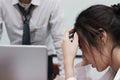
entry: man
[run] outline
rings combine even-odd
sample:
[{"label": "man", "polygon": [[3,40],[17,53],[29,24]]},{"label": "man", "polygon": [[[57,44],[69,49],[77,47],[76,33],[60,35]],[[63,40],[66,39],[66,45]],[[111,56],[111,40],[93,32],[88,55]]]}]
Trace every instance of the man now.
[{"label": "man", "polygon": [[[59,63],[62,64],[63,62],[62,54],[60,46],[61,46],[61,39],[63,35],[65,28],[64,30],[63,19],[63,10],[61,7],[59,0],[0,0],[0,21],[1,23],[4,22],[6,27],[9,39],[11,44],[24,45],[45,45],[47,46],[49,51],[49,55],[51,55],[53,52],[53,43],[58,57]],[[53,74],[51,73],[53,72],[49,71],[49,80],[50,80],[50,76]],[[2,26],[0,26],[0,35],[2,32]],[[58,68],[61,70],[63,69],[63,65],[62,65]],[[51,57],[49,57],[49,63],[52,63],[51,62]],[[62,74],[62,71],[60,71],[60,74]],[[24,36],[28,35],[27,36],[27,37]],[[53,68],[49,69],[50,70]],[[31,6],[32,4],[32,8]],[[27,31],[26,29],[27,27]],[[48,64],[50,65],[52,64]]]}]

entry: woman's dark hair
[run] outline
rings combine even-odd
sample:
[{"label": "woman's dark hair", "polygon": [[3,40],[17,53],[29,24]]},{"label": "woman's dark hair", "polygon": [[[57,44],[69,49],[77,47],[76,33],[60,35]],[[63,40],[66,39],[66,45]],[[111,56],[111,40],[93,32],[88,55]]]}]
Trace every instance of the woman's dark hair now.
[{"label": "woman's dark hair", "polygon": [[91,47],[92,46],[96,47],[99,51],[101,51],[102,45],[101,46],[102,40],[100,39],[102,36],[102,34],[101,34],[103,30],[108,34],[110,35],[112,40],[114,41],[115,46],[120,46],[120,5],[118,4],[119,5],[114,5],[111,7],[103,5],[95,5],[88,8],[80,13],[76,20],[75,26],[74,28],[75,32],[77,32],[79,39],[79,47],[85,51],[87,50],[85,49],[89,46],[90,49]]}]

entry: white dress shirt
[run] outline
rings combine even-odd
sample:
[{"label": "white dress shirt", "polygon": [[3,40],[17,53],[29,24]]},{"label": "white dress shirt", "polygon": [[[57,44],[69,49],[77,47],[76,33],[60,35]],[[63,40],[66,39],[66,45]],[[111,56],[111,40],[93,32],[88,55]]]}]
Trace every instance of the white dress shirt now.
[{"label": "white dress shirt", "polygon": [[[31,4],[35,5],[35,9],[33,10],[32,15],[30,20],[31,44],[34,45],[45,45],[47,46],[49,51],[49,55],[53,54],[54,53],[54,49],[52,48],[55,48],[55,51],[58,56],[58,60],[60,65],[61,63],[60,69],[63,69],[63,60],[61,46],[61,39],[64,33],[65,29],[64,23],[63,17],[64,19],[63,9],[61,5],[60,0],[32,0],[31,3]],[[22,17],[21,16],[18,9],[16,4],[19,3],[19,0],[0,0],[0,23],[4,22],[5,24],[6,29],[8,34],[8,36],[10,40],[10,44],[14,44],[21,45],[22,43],[23,25]],[[0,25],[0,36],[2,33],[2,25]],[[63,73],[62,71],[61,74]]]},{"label": "white dress shirt", "polygon": [[[76,77],[71,77],[66,80],[120,80],[120,67],[117,72],[116,74],[111,67],[110,67],[106,73],[98,79],[94,79],[95,76],[100,76],[98,75],[94,74],[96,75],[89,77],[91,76],[88,77],[87,71],[88,73],[87,68],[89,66],[81,66],[80,63],[75,66],[75,71]],[[92,77],[94,78],[91,78]]]}]

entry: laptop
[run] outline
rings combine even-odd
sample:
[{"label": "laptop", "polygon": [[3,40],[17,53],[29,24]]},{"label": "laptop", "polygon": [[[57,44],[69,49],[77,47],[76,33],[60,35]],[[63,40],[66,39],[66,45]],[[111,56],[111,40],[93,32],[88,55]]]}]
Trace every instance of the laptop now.
[{"label": "laptop", "polygon": [[0,45],[0,80],[47,80],[48,62],[48,55],[46,46],[38,46],[28,45],[30,46],[24,45],[26,46],[20,45]]}]

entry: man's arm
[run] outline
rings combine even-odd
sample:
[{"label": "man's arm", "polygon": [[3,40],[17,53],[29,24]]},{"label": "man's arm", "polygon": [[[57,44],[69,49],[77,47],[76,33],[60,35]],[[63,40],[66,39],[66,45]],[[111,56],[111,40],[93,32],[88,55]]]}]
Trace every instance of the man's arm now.
[{"label": "man's arm", "polygon": [[61,42],[65,31],[64,18],[63,8],[61,7],[63,7],[60,2],[60,0],[53,0],[54,3],[52,4],[54,5],[50,19],[50,25],[52,29],[51,30],[52,37],[54,42],[56,52],[58,59],[59,68],[60,72],[59,73],[60,75],[64,75],[64,67],[63,62],[64,64],[63,60],[64,62],[63,57],[63,55],[61,47]]}]

